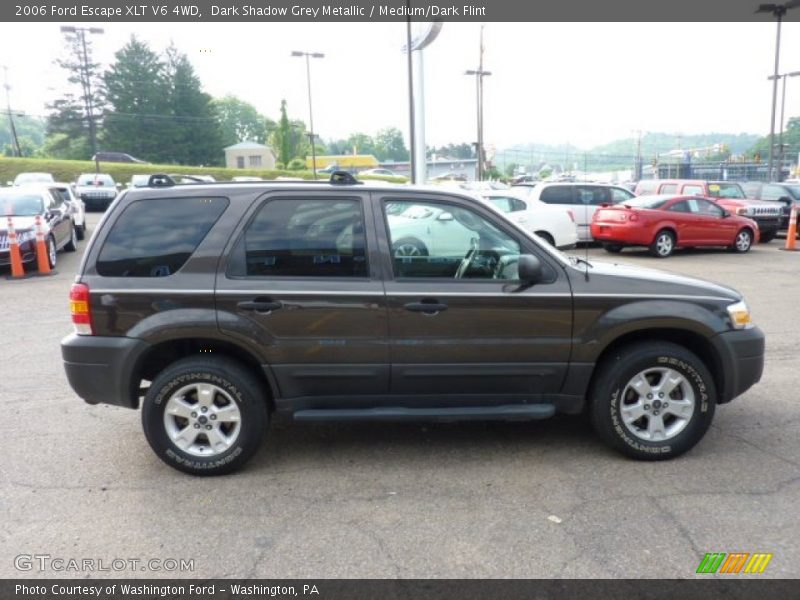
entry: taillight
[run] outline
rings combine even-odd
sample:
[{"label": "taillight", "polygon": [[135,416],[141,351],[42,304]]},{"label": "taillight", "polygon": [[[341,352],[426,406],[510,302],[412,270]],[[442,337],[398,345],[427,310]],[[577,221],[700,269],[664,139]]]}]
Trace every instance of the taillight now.
[{"label": "taillight", "polygon": [[568,209],[567,212],[569,216],[573,223],[575,222],[575,219],[573,211]]},{"label": "taillight", "polygon": [[72,285],[70,292],[70,307],[72,320],[76,333],[80,335],[93,335],[90,305],[90,300],[89,287],[85,284],[77,283]]}]

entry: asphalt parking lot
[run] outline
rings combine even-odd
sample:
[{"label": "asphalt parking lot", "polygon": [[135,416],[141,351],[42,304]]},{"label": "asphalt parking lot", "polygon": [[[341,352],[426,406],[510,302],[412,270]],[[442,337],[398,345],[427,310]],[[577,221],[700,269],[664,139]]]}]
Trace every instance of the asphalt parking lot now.
[{"label": "asphalt parking lot", "polygon": [[[800,577],[800,414],[797,342],[800,337],[800,253],[780,252],[778,240],[740,256],[721,251],[681,252],[663,261],[632,250],[613,257],[594,247],[589,257],[639,264],[702,277],[733,286],[745,294],[756,322],[767,333],[767,362],[762,382],[718,412],[706,438],[685,457],[662,463],[635,463],[607,449],[579,417],[529,423],[393,424],[297,424],[275,421],[259,454],[237,475],[207,479],[186,476],[161,463],[145,442],[137,412],[115,407],[86,405],[69,389],[61,363],[59,340],[71,330],[66,296],[86,241],[75,254],[60,253],[57,276],[12,282],[0,279],[3,307],[0,382],[3,416],[0,491],[0,577],[173,576],[228,577],[440,577],[691,578],[705,552],[769,552],[775,555],[762,577]],[[16,556],[33,554],[111,562],[115,559],[194,559],[194,572],[180,573],[133,570],[97,572],[21,571],[14,566]],[[89,214],[90,229],[100,216]]]}]

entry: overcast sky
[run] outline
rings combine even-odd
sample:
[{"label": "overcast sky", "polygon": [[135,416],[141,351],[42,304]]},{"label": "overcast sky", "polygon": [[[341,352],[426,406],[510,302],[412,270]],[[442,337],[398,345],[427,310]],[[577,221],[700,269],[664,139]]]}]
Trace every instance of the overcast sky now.
[{"label": "overcast sky", "polygon": [[[775,23],[642,23],[618,24],[488,23],[485,27],[485,68],[494,73],[485,80],[485,139],[487,145],[501,149],[520,142],[571,143],[583,148],[632,135],[635,130],[690,134],[712,132],[768,133],[772,82],[767,81],[774,64]],[[152,24],[102,23],[106,34],[94,37],[95,58],[107,65],[133,32],[160,52],[172,41],[191,59],[208,93],[217,96],[232,94],[255,105],[263,114],[277,119],[281,99],[286,98],[291,118],[308,119],[304,61],[289,57],[291,50],[324,51],[326,58],[312,61],[315,131],[325,139],[345,137],[355,131],[373,134],[382,127],[395,126],[407,133],[408,124],[406,59],[400,50],[405,38],[404,23],[335,24],[319,23],[268,23],[238,24],[196,23]],[[437,40],[425,52],[426,142],[432,145],[475,140],[475,80],[462,72],[478,65],[479,24],[445,23]],[[64,50],[58,23],[12,24],[0,24],[0,64],[8,64],[13,106],[33,114],[45,114],[44,104],[63,90],[64,74],[52,61]],[[784,23],[780,71],[800,71],[800,23]],[[786,116],[800,115],[800,76],[787,84]]]}]

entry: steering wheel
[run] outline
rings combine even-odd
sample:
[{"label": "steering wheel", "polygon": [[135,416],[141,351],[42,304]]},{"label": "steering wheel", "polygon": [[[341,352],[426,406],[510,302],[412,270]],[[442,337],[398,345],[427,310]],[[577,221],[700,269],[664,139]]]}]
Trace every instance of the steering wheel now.
[{"label": "steering wheel", "polygon": [[477,238],[473,237],[470,243],[470,248],[461,262],[454,276],[455,279],[459,279],[464,277],[471,265],[477,254],[479,243]]}]

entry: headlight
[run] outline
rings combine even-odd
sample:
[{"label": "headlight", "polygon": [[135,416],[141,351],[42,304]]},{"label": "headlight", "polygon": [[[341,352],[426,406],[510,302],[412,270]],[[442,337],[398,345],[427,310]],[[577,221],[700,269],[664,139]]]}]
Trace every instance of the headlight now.
[{"label": "headlight", "polygon": [[735,329],[748,329],[753,327],[753,325],[749,309],[744,300],[726,306],[731,320],[732,327]]},{"label": "headlight", "polygon": [[19,244],[21,244],[33,240],[35,240],[36,236],[34,231],[30,230],[25,231],[17,232],[17,240]]},{"label": "headlight", "polygon": [[742,216],[748,216],[750,213],[750,209],[746,207],[740,207],[736,209],[736,214]]}]

